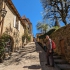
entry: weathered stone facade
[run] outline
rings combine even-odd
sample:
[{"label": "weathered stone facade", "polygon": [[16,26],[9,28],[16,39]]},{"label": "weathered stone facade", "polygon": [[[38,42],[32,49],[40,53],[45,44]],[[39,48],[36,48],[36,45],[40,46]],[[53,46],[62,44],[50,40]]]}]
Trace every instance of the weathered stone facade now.
[{"label": "weathered stone facade", "polygon": [[56,52],[60,55],[63,55],[65,58],[65,60],[66,58],[69,63],[70,61],[70,24],[67,25],[59,29],[52,33],[50,37],[54,40],[56,44],[56,47],[55,52]]},{"label": "weathered stone facade", "polygon": [[[5,16],[3,25],[2,34],[5,33],[9,35],[13,38],[14,43],[12,44],[15,44],[11,47],[13,47],[13,51],[17,50],[22,47],[22,36],[24,33],[24,26],[22,22],[21,18],[18,12],[14,6],[11,0],[7,0],[5,8],[7,12],[6,16]],[[1,4],[0,7],[2,8]],[[2,0],[0,0],[0,1],[1,1]]]}]

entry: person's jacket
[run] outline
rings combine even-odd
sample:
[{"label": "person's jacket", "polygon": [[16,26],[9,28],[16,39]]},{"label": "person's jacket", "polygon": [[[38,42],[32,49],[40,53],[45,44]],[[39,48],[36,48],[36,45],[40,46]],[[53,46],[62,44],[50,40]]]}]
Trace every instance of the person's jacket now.
[{"label": "person's jacket", "polygon": [[52,40],[50,38],[47,40],[46,41],[47,50],[51,51],[52,49]]}]

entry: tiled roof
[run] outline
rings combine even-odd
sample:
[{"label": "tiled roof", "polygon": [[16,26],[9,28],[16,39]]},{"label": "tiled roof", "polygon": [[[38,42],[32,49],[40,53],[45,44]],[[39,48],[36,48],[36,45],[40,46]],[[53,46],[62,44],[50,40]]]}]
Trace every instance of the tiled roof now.
[{"label": "tiled roof", "polygon": [[22,20],[25,20],[29,23],[27,24],[32,24],[29,19],[28,17],[27,19],[25,15],[24,17],[23,15]]}]

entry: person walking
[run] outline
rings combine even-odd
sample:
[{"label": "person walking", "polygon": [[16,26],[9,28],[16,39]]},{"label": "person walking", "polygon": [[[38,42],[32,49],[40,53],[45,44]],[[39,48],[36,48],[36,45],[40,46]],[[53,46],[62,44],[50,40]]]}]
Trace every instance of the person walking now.
[{"label": "person walking", "polygon": [[[47,52],[47,57],[46,55],[47,59],[47,64],[45,65],[48,65],[54,67],[54,63],[53,54],[52,41],[49,37],[50,36],[46,35],[46,40]],[[51,60],[51,65],[50,65],[49,56]]]}]

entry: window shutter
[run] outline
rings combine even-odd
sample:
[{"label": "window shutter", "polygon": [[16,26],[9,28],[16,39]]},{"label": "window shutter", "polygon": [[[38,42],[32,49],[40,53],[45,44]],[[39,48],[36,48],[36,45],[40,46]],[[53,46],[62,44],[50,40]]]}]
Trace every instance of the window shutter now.
[{"label": "window shutter", "polygon": [[14,16],[14,27],[16,27],[16,16]]},{"label": "window shutter", "polygon": [[20,32],[20,21],[18,21],[18,29]]}]

